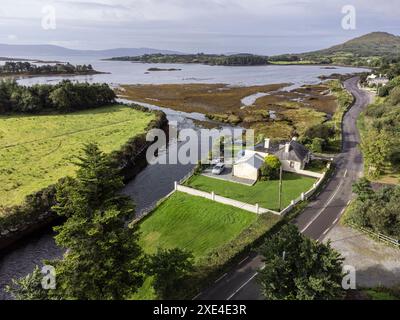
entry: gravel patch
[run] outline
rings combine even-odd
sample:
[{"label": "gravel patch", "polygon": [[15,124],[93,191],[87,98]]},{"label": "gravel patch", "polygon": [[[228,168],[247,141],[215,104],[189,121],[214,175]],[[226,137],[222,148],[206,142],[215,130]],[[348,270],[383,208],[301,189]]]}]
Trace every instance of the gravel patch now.
[{"label": "gravel patch", "polygon": [[359,231],[341,225],[337,225],[328,233],[324,240],[326,243],[330,238],[332,247],[339,251],[345,259],[345,264],[354,266],[356,270],[356,280],[358,288],[382,286],[387,287],[392,287],[400,285],[400,250],[386,245],[382,243],[375,241]]}]

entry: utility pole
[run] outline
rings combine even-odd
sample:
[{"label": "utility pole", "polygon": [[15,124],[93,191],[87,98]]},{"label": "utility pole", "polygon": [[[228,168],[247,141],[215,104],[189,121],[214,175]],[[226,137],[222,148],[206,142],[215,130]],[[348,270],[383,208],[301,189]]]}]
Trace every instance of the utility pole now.
[{"label": "utility pole", "polygon": [[281,165],[280,169],[280,173],[279,188],[279,213],[282,209],[282,176],[283,170]]}]

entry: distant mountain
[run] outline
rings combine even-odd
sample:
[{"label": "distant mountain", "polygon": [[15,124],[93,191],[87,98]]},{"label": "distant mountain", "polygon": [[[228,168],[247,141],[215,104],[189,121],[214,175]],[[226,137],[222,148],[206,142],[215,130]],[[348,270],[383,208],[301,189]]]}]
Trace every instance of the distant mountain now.
[{"label": "distant mountain", "polygon": [[167,50],[162,50],[150,48],[119,48],[104,50],[76,50],[54,45],[20,45],[0,44],[0,56],[5,57],[17,58],[20,57],[29,57],[36,58],[53,56],[57,57],[70,56],[93,56],[105,58],[116,56],[139,56],[145,54],[154,54],[158,53],[167,54],[179,54],[179,52]]},{"label": "distant mountain", "polygon": [[400,37],[389,33],[383,32],[373,32],[362,36],[348,41],[342,44],[336,45],[327,49],[306,53],[304,55],[311,54],[332,55],[341,52],[350,53],[356,56],[364,57],[373,56],[383,56],[400,55]]}]

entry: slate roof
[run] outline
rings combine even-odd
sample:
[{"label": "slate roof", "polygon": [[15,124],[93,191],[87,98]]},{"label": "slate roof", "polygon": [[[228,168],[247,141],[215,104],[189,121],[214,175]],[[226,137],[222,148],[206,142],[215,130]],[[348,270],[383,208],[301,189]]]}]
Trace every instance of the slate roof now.
[{"label": "slate roof", "polygon": [[279,149],[275,154],[280,160],[284,160],[301,162],[304,161],[309,153],[309,151],[306,147],[294,140],[290,141],[289,153],[285,152],[285,145],[280,145]]},{"label": "slate roof", "polygon": [[239,164],[246,163],[252,166],[257,169],[259,169],[262,165],[264,162],[264,158],[258,154],[254,154],[247,156],[245,156],[235,162],[235,165]]}]

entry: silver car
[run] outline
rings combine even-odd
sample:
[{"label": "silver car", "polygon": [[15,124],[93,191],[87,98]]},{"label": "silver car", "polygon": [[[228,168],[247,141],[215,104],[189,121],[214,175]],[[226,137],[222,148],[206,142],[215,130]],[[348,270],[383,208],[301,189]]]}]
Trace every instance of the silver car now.
[{"label": "silver car", "polygon": [[225,169],[225,165],[222,163],[218,163],[220,164],[215,165],[213,169],[212,170],[212,174],[216,175],[220,175],[224,170]]}]

